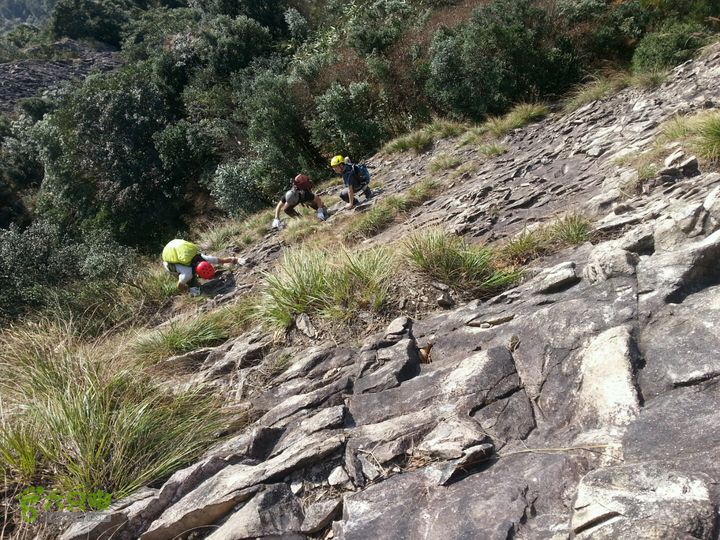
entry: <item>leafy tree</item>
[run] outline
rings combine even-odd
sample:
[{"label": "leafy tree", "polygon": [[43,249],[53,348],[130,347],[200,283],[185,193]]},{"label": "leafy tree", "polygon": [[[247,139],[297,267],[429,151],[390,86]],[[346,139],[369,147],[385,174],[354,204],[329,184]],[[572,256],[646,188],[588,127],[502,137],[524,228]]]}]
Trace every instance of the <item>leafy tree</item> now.
[{"label": "leafy tree", "polygon": [[346,87],[336,83],[323,94],[315,98],[317,114],[311,123],[314,142],[326,153],[331,154],[342,152],[359,157],[364,156],[377,149],[387,135],[382,123],[383,111],[380,101],[367,82],[352,83]]},{"label": "leafy tree", "polygon": [[203,27],[201,49],[200,55],[212,74],[219,79],[223,79],[238,70],[247,67],[254,58],[268,53],[270,49],[271,39],[269,32],[257,22],[245,16],[240,16],[233,18],[226,16],[219,16],[212,19]]},{"label": "leafy tree", "polygon": [[135,11],[146,7],[144,0],[59,0],[53,11],[49,25],[53,37],[90,38],[116,46],[120,45],[122,31],[132,17]]},{"label": "leafy tree", "polygon": [[438,32],[432,43],[430,70],[426,91],[433,102],[444,112],[480,120],[486,113],[501,113],[513,102],[561,91],[578,78],[578,66],[568,40],[554,38],[552,25],[545,12],[534,6],[532,0],[495,0],[491,3],[478,9],[469,23],[455,29]]},{"label": "leafy tree", "polygon": [[289,179],[300,171],[311,174],[320,173],[324,161],[311,141],[310,135],[303,121],[304,105],[298,96],[294,80],[283,73],[283,63],[277,59],[258,63],[238,73],[234,80],[236,87],[235,97],[238,107],[236,118],[243,129],[245,145],[243,158],[228,166],[221,166],[215,174],[212,191],[221,207],[232,213],[237,214],[257,209],[259,205],[271,203],[289,184]]},{"label": "leafy tree", "polygon": [[162,161],[154,145],[154,135],[165,128],[174,118],[168,106],[168,94],[155,82],[147,63],[135,65],[110,75],[89,77],[77,91],[70,94],[55,113],[37,125],[35,130],[46,172],[41,192],[40,209],[70,229],[110,227],[121,241],[130,245],[139,245],[162,238],[163,233],[177,229],[182,199],[181,186],[175,185],[165,172]]},{"label": "leafy tree", "polygon": [[184,8],[171,9],[164,7],[143,11],[128,23],[123,34],[122,47],[123,54],[128,61],[143,61],[158,55],[166,48],[173,49],[177,47],[177,42],[182,40],[185,35],[198,35],[200,23],[200,14],[195,10]]},{"label": "leafy tree", "polygon": [[255,20],[262,25],[272,29],[284,29],[284,13],[287,7],[287,2],[284,0],[278,0],[271,2],[263,0],[189,0],[189,4],[193,7],[211,15],[226,15],[232,17],[245,16]]}]

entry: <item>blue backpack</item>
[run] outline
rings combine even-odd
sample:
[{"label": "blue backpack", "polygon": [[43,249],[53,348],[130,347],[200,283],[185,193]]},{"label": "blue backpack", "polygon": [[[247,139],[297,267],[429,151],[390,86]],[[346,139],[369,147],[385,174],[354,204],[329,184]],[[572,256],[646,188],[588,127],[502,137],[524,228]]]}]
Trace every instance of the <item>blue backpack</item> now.
[{"label": "blue backpack", "polygon": [[371,176],[369,171],[366,165],[362,164],[353,165],[353,172],[355,180],[359,185],[364,185],[369,184]]}]

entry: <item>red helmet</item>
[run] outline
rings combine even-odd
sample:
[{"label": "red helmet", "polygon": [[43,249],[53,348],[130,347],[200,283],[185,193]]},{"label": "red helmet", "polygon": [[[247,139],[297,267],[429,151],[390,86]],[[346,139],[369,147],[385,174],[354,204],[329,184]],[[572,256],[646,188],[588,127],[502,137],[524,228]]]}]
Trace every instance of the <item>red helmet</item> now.
[{"label": "red helmet", "polygon": [[311,180],[307,175],[303,174],[298,174],[293,181],[293,186],[300,190],[311,190],[313,186]]},{"label": "red helmet", "polygon": [[208,280],[213,278],[215,274],[215,269],[208,261],[203,261],[196,265],[195,271],[198,276],[203,279]]}]

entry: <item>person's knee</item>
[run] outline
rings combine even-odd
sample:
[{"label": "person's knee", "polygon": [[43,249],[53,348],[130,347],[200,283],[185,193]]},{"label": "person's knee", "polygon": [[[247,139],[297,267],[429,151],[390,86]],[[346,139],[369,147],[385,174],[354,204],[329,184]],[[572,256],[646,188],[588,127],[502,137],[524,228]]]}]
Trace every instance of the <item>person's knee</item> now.
[{"label": "person's knee", "polygon": [[339,195],[342,200],[346,202],[349,202],[349,193],[347,189],[345,189],[341,191],[340,195]]},{"label": "person's knee", "polygon": [[295,217],[297,216],[297,212],[295,211],[294,207],[288,207],[284,208],[284,213],[289,216],[291,217]]}]

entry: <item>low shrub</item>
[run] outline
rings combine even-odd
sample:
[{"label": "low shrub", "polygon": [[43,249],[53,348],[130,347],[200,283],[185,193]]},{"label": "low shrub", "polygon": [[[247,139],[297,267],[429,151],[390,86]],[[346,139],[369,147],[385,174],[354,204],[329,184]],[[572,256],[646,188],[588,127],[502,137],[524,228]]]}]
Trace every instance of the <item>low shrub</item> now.
[{"label": "low shrub", "polygon": [[707,42],[707,34],[703,27],[696,23],[685,23],[671,22],[662,27],[659,31],[648,34],[640,41],[633,56],[632,68],[635,73],[655,72],[669,69],[693,57],[696,51]]}]

